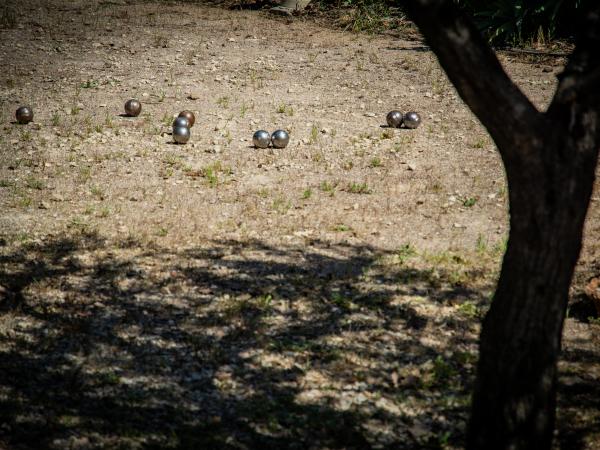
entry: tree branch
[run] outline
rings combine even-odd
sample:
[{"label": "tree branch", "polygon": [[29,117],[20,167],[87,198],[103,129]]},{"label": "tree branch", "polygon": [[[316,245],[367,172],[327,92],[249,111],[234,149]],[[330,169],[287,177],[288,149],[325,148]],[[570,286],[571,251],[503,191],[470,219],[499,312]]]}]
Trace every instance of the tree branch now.
[{"label": "tree branch", "polygon": [[560,76],[560,82],[553,100],[548,110],[548,115],[557,116],[566,111],[575,103],[583,107],[597,105],[600,101],[600,3],[588,10],[580,27],[577,27],[580,31],[576,39],[576,46],[564,71]]},{"label": "tree branch", "polygon": [[518,144],[531,140],[532,133],[543,136],[546,119],[511,80],[503,69],[494,52],[468,17],[450,0],[403,0],[403,5],[411,18],[417,25],[438,58],[441,65],[461,97],[487,129],[496,143],[503,159],[516,163],[531,159],[527,153],[532,151],[532,147]]}]

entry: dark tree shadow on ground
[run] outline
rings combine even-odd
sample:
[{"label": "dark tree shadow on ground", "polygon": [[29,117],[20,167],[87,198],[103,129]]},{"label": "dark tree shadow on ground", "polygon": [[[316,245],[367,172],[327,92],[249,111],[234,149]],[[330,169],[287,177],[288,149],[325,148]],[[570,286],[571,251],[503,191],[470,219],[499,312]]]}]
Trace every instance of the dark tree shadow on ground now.
[{"label": "dark tree shadow on ground", "polygon": [[[0,335],[0,443],[9,448],[229,448],[290,449],[445,448],[462,443],[474,360],[474,317],[424,312],[467,301],[483,306],[489,293],[448,284],[449,274],[413,269],[402,264],[380,265],[387,255],[368,246],[336,245],[315,241],[303,247],[271,247],[260,242],[221,242],[183,251],[108,246],[99,236],[90,235],[19,247],[0,253],[0,285],[4,287]],[[565,442],[577,442],[578,437],[564,434]]]}]

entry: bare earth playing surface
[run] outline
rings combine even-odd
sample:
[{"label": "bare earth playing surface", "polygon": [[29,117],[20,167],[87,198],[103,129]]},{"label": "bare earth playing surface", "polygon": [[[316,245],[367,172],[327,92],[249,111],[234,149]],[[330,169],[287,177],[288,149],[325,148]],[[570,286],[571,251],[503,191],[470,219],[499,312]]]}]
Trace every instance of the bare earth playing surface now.
[{"label": "bare earth playing surface", "polygon": [[[457,96],[433,56],[421,42],[394,37],[353,34],[319,26],[308,17],[282,18],[255,11],[234,11],[193,4],[122,1],[29,1],[0,5],[0,448],[291,448],[458,448],[464,437],[480,320],[489,304],[508,231],[507,191],[501,161],[484,129]],[[600,449],[600,369],[598,364],[600,324],[585,312],[566,321],[558,414],[557,449]],[[528,60],[499,55],[512,77],[541,109],[551,97],[563,59]],[[589,212],[584,250],[572,292],[577,299],[589,277],[600,274],[600,204],[597,190]],[[197,113],[191,139],[186,146],[173,145],[169,131],[174,115],[186,108]],[[286,150],[251,148],[253,131],[287,129],[292,137]],[[416,130],[384,128],[386,113],[392,109],[419,111],[424,123]],[[16,107],[26,104],[34,108],[34,123],[24,126],[13,123]],[[144,106],[138,118],[121,117],[126,99],[138,98]]]}]

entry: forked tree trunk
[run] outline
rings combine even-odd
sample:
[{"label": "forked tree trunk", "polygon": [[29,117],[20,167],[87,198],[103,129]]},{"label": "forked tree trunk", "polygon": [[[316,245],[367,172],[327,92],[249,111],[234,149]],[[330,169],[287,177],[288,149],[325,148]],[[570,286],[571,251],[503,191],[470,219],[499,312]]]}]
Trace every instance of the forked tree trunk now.
[{"label": "forked tree trunk", "polygon": [[510,235],[495,296],[482,327],[479,360],[467,440],[467,449],[490,450],[499,449],[530,450],[551,448],[555,418],[557,363],[560,352],[562,330],[572,276],[580,251],[583,226],[593,186],[600,141],[600,1],[584,15],[577,43],[547,112],[539,112],[506,75],[494,53],[468,18],[463,15],[452,0],[407,0],[402,3],[429,43],[459,94],[487,129],[497,145],[506,170],[510,203]]}]

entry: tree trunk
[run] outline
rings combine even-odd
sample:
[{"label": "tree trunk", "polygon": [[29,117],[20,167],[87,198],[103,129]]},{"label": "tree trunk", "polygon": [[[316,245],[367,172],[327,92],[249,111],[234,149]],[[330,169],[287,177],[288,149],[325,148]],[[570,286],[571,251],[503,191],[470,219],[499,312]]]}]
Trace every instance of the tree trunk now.
[{"label": "tree trunk", "polygon": [[409,0],[402,3],[425,37],[461,97],[486,127],[497,146],[505,167],[508,181],[510,205],[510,236],[495,296],[482,327],[480,354],[467,439],[467,448],[480,450],[499,449],[551,449],[555,417],[557,362],[560,352],[561,336],[571,280],[580,251],[584,221],[592,191],[600,141],[600,3],[589,1],[589,9],[583,14],[575,47],[548,110],[541,113],[507,76],[494,53],[473,24],[451,0]]},{"label": "tree trunk", "polygon": [[[556,143],[546,143],[546,161],[540,161],[548,173],[510,176],[515,172],[508,166],[511,212],[511,227],[508,245],[494,299],[483,324],[480,343],[480,357],[469,426],[467,449],[550,449],[552,441],[555,419],[555,410],[557,367],[564,318],[572,276],[580,251],[583,226],[592,188],[596,163],[591,161],[588,167],[575,166],[571,160],[562,165],[552,160],[551,155],[574,152],[574,148],[558,148]],[[569,145],[563,141],[557,145]]]}]

